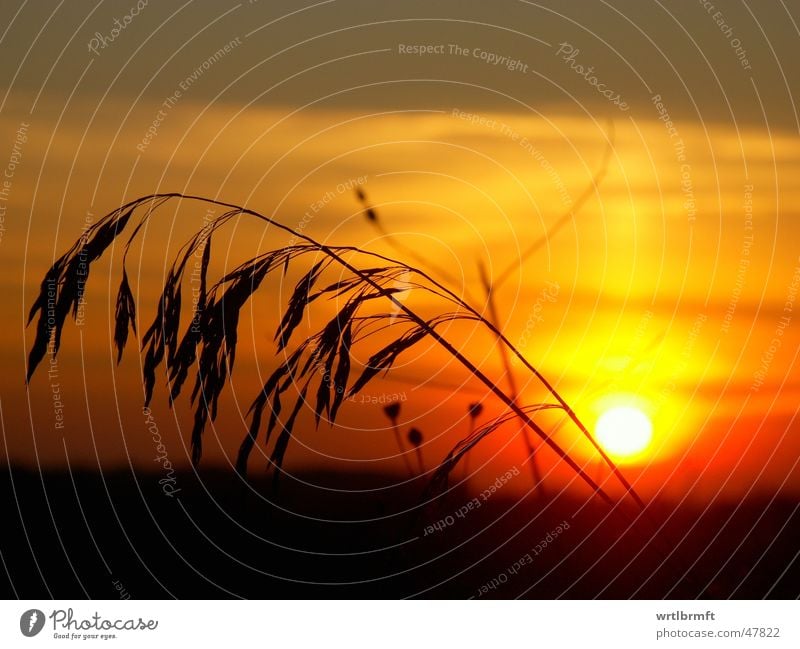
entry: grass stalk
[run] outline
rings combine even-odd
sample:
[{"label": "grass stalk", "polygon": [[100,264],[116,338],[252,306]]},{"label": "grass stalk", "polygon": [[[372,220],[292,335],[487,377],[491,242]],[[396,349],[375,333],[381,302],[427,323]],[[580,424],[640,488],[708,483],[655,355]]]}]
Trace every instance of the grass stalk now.
[{"label": "grass stalk", "polygon": [[[228,380],[233,364],[238,308],[251,296],[275,259],[284,259],[283,266],[301,254],[312,251],[350,273],[357,282],[357,292],[348,304],[350,311],[343,311],[318,335],[303,342],[275,374],[293,379],[302,351],[313,349],[312,355],[320,363],[320,353],[328,354],[330,326],[339,337],[344,327],[349,341],[341,340],[342,354],[349,350],[352,321],[355,311],[364,300],[380,297],[391,302],[396,313],[419,332],[414,339],[401,339],[404,345],[401,350],[423,338],[430,338],[473,376],[566,464],[597,496],[613,507],[614,501],[560,445],[504,390],[499,387],[436,329],[443,316],[428,322],[395,296],[395,292],[381,284],[375,271],[359,268],[342,255],[350,252],[368,255],[394,264],[393,268],[415,273],[431,285],[430,291],[456,304],[465,314],[451,317],[470,317],[489,329],[512,356],[517,357],[555,399],[574,424],[590,439],[628,493],[644,509],[644,504],[616,466],[597,444],[569,405],[539,371],[534,368],[493,323],[424,271],[403,265],[398,261],[352,247],[333,247],[316,241],[312,238],[254,210],[216,199],[172,192],[154,194],[131,201],[94,224],[50,270],[43,281],[40,294],[31,311],[29,322],[39,313],[37,333],[28,361],[28,380],[39,364],[53,337],[56,353],[66,316],[74,309],[81,294],[76,289],[78,267],[76,259],[87,265],[99,258],[124,228],[135,210],[146,205],[150,207],[129,240],[128,246],[157,207],[172,199],[218,206],[230,210],[220,218],[226,222],[234,216],[250,216],[273,226],[305,244],[307,248],[295,246],[272,251],[266,261],[257,258],[224,277],[208,293],[226,290],[220,298],[209,302],[208,315],[212,320],[198,364],[198,381],[194,392],[203,398],[197,410],[193,443],[199,461],[200,436],[207,420],[215,417],[217,397]],[[154,380],[153,370],[165,357],[171,377],[179,383],[171,386],[172,398],[179,393],[185,370],[177,337],[180,303],[176,298],[187,256],[199,246],[197,236],[185,246],[184,262],[173,267],[159,307],[159,315],[145,338],[151,375],[146,377],[148,395]],[[275,445],[271,460],[279,467],[291,436],[291,428],[306,396],[307,382]],[[125,341],[120,331],[120,319],[127,326],[134,317],[125,307],[125,298],[133,300],[124,274],[118,301],[118,343],[120,351]],[[239,454],[249,452],[268,393],[265,387],[254,406],[252,429]],[[280,350],[284,347],[302,311],[291,305],[284,317],[280,334]],[[51,325],[45,307],[49,286],[54,280],[59,287],[55,323]],[[306,276],[307,286],[299,285],[295,292],[302,298],[300,308],[306,303],[312,283],[323,267],[321,260]],[[317,407],[317,421],[327,405],[323,403]],[[255,283],[255,268],[262,272]],[[199,343],[188,337],[188,345]],[[325,397],[320,385],[319,399]],[[273,409],[271,426],[277,416]]]}]

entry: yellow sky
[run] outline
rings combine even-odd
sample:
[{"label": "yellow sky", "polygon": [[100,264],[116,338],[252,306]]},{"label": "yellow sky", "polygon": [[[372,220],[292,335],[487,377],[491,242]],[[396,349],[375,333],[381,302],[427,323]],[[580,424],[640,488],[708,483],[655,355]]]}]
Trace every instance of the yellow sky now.
[{"label": "yellow sky", "polygon": [[[402,258],[365,219],[353,188],[360,187],[401,244],[458,278],[456,287],[483,309],[478,267],[482,262],[496,278],[531,244],[541,239],[589,186],[591,195],[574,217],[496,291],[503,331],[591,424],[602,407],[636,397],[655,423],[651,462],[627,468],[646,477],[645,490],[659,488],[675,468],[700,474],[706,490],[740,494],[751,486],[797,489],[796,352],[800,336],[795,307],[800,251],[798,240],[800,145],[794,96],[800,74],[796,61],[796,22],[785,5],[718,2],[729,34],[697,3],[512,2],[497,12],[493,3],[460,1],[384,3],[338,0],[299,10],[294,2],[161,4],[153,3],[102,49],[86,48],[129,8],[122,0],[87,9],[20,7],[0,36],[0,51],[8,63],[0,71],[0,174],[0,288],[4,296],[0,389],[7,456],[11,461],[149,466],[153,453],[141,412],[140,368],[132,349],[115,369],[110,343],[119,256],[92,269],[84,326],[67,331],[56,378],[40,372],[27,391],[22,378],[31,335],[23,320],[45,269],[80,235],[83,226],[128,200],[150,193],[180,191],[247,205],[327,243],[355,245]],[[440,354],[430,351],[407,360],[372,396],[403,395],[403,411],[426,432],[430,464],[466,432],[465,405],[486,391]],[[222,462],[236,451],[261,367],[270,366],[270,339],[286,290],[271,284],[252,305],[233,389],[206,447],[206,462]],[[303,426],[288,466],[398,467],[382,457],[394,452],[392,436],[373,432],[385,423],[378,403],[351,403],[341,413],[346,435]],[[144,251],[134,264],[146,321],[171,254],[203,221],[203,211],[177,215],[166,210],[147,231]],[[217,253],[218,272],[279,241],[256,223],[240,223]],[[177,463],[184,461],[190,413],[184,404],[171,414],[159,392],[154,409]],[[501,382],[501,365],[490,336],[452,331],[486,373]],[[626,111],[610,104],[581,72],[591,64],[596,81],[625,97]],[[480,452],[519,462],[505,435]],[[405,46],[428,43],[446,54],[409,55]],[[612,142],[607,172],[595,189],[590,183]],[[540,400],[542,391],[532,384],[523,388],[524,399]],[[521,62],[518,70],[491,63],[498,57]],[[590,463],[596,459],[576,445],[575,454]],[[56,386],[64,428],[52,403]],[[735,50],[737,41],[746,52],[747,66]],[[563,444],[576,441],[562,429]]]},{"label": "yellow sky", "polygon": [[[481,258],[497,275],[583,192],[603,156],[609,125],[585,119],[486,112],[367,113],[313,109],[294,116],[289,108],[200,107],[188,101],[174,108],[143,156],[136,152],[150,112],[135,109],[122,125],[106,116],[122,109],[110,103],[91,125],[90,138],[80,128],[81,105],[69,108],[51,138],[43,121],[31,133],[13,189],[3,242],[4,285],[12,327],[2,351],[5,365],[3,405],[10,456],[30,461],[33,452],[22,376],[23,344],[21,286],[24,271],[25,305],[52,257],[79,234],[88,211],[97,217],[125,200],[154,191],[186,191],[244,203],[296,226],[306,217],[304,232],[325,241],[360,245],[398,256],[365,221],[351,188],[356,183],[366,191],[385,224],[404,244],[464,277],[469,292],[480,297],[476,263]],[[778,322],[798,264],[794,219],[799,199],[789,179],[798,165],[797,139],[786,133],[769,134],[750,128],[737,131],[715,124],[679,126],[687,160],[678,160],[673,140],[657,119],[615,120],[614,148],[606,177],[580,212],[499,291],[498,298],[508,337],[592,420],[599,399],[635,393],[644,399],[656,426],[652,458],[659,466],[678,461],[694,442],[725,453],[747,445],[747,430],[726,430],[744,415],[766,420],[765,434],[779,440],[784,430],[774,424],[794,414],[798,386],[791,378],[798,338],[795,322],[789,326],[757,392],[750,389]],[[49,381],[37,375],[29,392],[40,460],[59,463],[70,448],[73,462],[92,461],[95,447],[103,462],[148,461],[153,450],[135,435],[140,399],[137,364],[131,353],[116,371],[110,365],[108,296],[117,289],[102,263],[92,274],[81,362],[78,335],[69,333],[60,362],[71,434],[56,429],[47,404]],[[433,429],[442,421],[461,421],[443,431],[429,457],[445,451],[461,430],[464,404],[481,392],[473,380],[440,403],[453,417],[427,411],[423,403],[442,389],[414,390],[414,383],[441,366],[441,356],[431,352],[400,368],[385,392],[409,397],[407,408]],[[319,463],[324,455],[375,460],[383,447],[358,441],[382,420],[379,406],[353,404],[342,421],[365,431],[346,436],[308,432],[289,461]],[[195,221],[157,224],[148,234],[148,248],[141,269],[143,299],[156,297],[155,279],[162,277],[167,236],[176,244],[203,222],[199,212]],[[251,224],[234,234],[228,265],[270,245],[270,236]],[[218,451],[208,444],[209,461],[236,450],[242,433],[235,403],[229,401]],[[470,351],[496,377],[502,372],[489,338],[476,338]],[[240,354],[237,400],[245,411],[256,384],[245,380],[253,361]],[[274,286],[257,305],[253,316],[273,331],[276,295]],[[105,393],[111,376],[118,384],[126,434],[121,438],[115,406]],[[446,385],[461,385],[465,374],[450,368],[435,378]],[[84,363],[95,438],[89,430],[81,378]],[[182,449],[188,417],[185,409],[171,440]],[[270,361],[266,334],[255,347],[261,365]],[[537,400],[542,393],[531,385],[524,393]],[[691,189],[680,183],[687,164]],[[743,248],[752,233],[742,274]]]}]

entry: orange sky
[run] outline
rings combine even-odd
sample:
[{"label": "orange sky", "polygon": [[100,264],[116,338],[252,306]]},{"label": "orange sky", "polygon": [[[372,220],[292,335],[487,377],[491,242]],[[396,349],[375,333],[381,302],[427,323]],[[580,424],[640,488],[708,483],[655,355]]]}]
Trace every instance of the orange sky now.
[{"label": "orange sky", "polygon": [[[649,94],[607,51],[595,59],[611,83],[630,95],[631,112],[610,111],[582,81],[527,42],[453,23],[437,39],[476,43],[529,60],[564,87],[564,93],[516,101],[519,79],[494,70],[487,80],[481,61],[430,62],[429,75],[492,81],[513,99],[448,83],[411,82],[393,54],[372,54],[346,68],[387,80],[384,89],[328,99],[311,70],[321,46],[302,48],[298,60],[275,63],[311,78],[262,98],[274,81],[267,62],[259,86],[250,67],[273,51],[247,41],[208,71],[173,107],[162,103],[197,64],[257,20],[233,14],[188,43],[160,72],[151,53],[140,54],[147,77],[123,58],[146,37],[145,19],[81,73],[75,61],[60,58],[51,83],[37,60],[23,60],[0,108],[0,127],[10,156],[20,124],[30,124],[7,198],[0,252],[6,326],[0,350],[4,370],[0,383],[6,456],[13,462],[56,464],[151,467],[154,453],[142,415],[137,359],[130,348],[119,368],[112,364],[110,320],[118,278],[105,261],[92,270],[85,325],[67,333],[55,379],[40,371],[26,391],[23,365],[33,331],[24,329],[24,314],[49,263],[79,235],[87,215],[94,219],[133,197],[160,191],[183,191],[247,205],[294,227],[304,221],[304,232],[325,242],[356,245],[399,257],[365,221],[351,186],[365,189],[385,225],[406,245],[459,275],[470,294],[479,297],[478,259],[497,274],[579,197],[601,161],[612,119],[616,136],[607,174],[581,211],[497,293],[506,334],[592,425],[602,405],[633,394],[655,423],[652,451],[642,463],[627,468],[643,491],[653,493],[664,483],[680,494],[698,474],[701,493],[744,494],[749,488],[799,490],[796,359],[800,333],[793,306],[800,273],[798,234],[800,147],[795,116],[769,80],[779,73],[750,30],[750,51],[761,66],[756,94],[722,45],[707,46],[733,117],[726,116],[699,71],[665,77],[651,60],[636,68],[661,95],[676,129],[671,134]],[[466,405],[486,391],[434,349],[406,360],[386,382],[370,384],[367,396],[402,395],[405,421],[426,432],[425,458],[432,465],[467,431]],[[287,467],[400,468],[399,462],[381,459],[396,451],[378,404],[351,403],[342,411],[341,429],[300,427]],[[241,419],[257,389],[257,370],[270,367],[270,341],[284,289],[272,284],[257,298],[241,339],[248,341],[215,431],[208,430],[205,461],[214,464],[235,453],[243,433]],[[203,222],[199,211],[193,221],[159,222],[148,232],[139,285],[147,319],[170,252]],[[176,463],[184,462],[191,416],[184,403],[171,415],[159,390],[154,410]],[[270,234],[245,223],[231,237],[230,255],[218,270],[270,246]],[[511,429],[487,442],[478,455],[498,467],[525,461]],[[491,377],[503,372],[489,335],[470,338],[468,352]],[[376,36],[365,27],[364,51],[377,39],[391,49],[411,38],[432,38],[430,24]],[[586,55],[598,41],[547,14],[563,30],[547,39],[582,43]],[[54,382],[60,385],[65,427],[60,427],[51,404]],[[34,18],[22,16],[3,47],[17,43]],[[674,40],[665,26],[651,32],[658,43]],[[535,402],[543,393],[531,382],[522,398]],[[697,22],[697,31],[712,44],[713,26]],[[596,461],[579,443],[573,450],[582,461]],[[251,74],[249,84],[225,86],[239,75]],[[577,440],[563,429],[558,438],[568,448]],[[147,129],[159,118],[157,133],[147,140]],[[336,63],[334,81],[349,78]],[[683,72],[681,53],[669,60]],[[56,43],[68,39],[54,26]],[[680,78],[694,93],[680,92]],[[785,62],[790,80],[797,67]],[[561,470],[551,480],[571,479]]]}]

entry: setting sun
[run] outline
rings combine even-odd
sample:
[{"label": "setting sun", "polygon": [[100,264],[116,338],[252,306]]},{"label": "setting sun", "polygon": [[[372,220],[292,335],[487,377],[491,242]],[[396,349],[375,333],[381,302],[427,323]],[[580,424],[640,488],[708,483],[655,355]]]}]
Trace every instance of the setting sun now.
[{"label": "setting sun", "polygon": [[[545,602],[535,628],[506,608],[449,629],[454,644],[491,632],[503,644],[559,639],[580,647],[605,631],[621,645],[649,646],[655,639],[790,637],[800,623],[743,612],[738,628],[728,603],[800,599],[800,3],[715,0],[710,2],[245,0],[222,2],[3,0],[0,16],[0,319],[0,507],[0,594],[9,613],[0,628],[0,649],[36,635],[90,639],[101,626],[76,614],[74,627],[51,616],[77,600],[208,600],[225,608],[196,633],[261,634],[258,619],[228,608],[227,600],[288,602],[282,635],[308,645],[334,623],[344,644],[360,649],[405,612],[382,602],[417,598],[448,603],[391,638],[402,649],[460,600]],[[158,613],[158,629],[109,631],[155,649],[195,627],[154,605],[129,614]],[[608,614],[584,607],[551,616],[549,601],[642,600],[643,610]],[[345,618],[330,601],[380,601],[381,613]],[[693,600],[722,602],[691,614]]]},{"label": "setting sun", "polygon": [[599,417],[596,427],[596,435],[598,441],[605,451],[618,460],[632,459],[640,454],[647,448],[652,436],[652,425],[649,418],[640,410],[634,407],[626,406],[621,406],[607,410]]}]

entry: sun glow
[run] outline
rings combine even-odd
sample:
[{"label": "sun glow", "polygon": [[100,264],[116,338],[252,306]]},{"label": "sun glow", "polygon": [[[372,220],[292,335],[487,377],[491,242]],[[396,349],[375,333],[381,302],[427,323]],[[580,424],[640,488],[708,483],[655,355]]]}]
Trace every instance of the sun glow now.
[{"label": "sun glow", "polygon": [[629,406],[619,406],[607,410],[601,414],[597,421],[595,432],[598,442],[609,455],[615,460],[628,461],[638,458],[647,449],[652,437],[652,424],[646,414],[637,408]]}]

